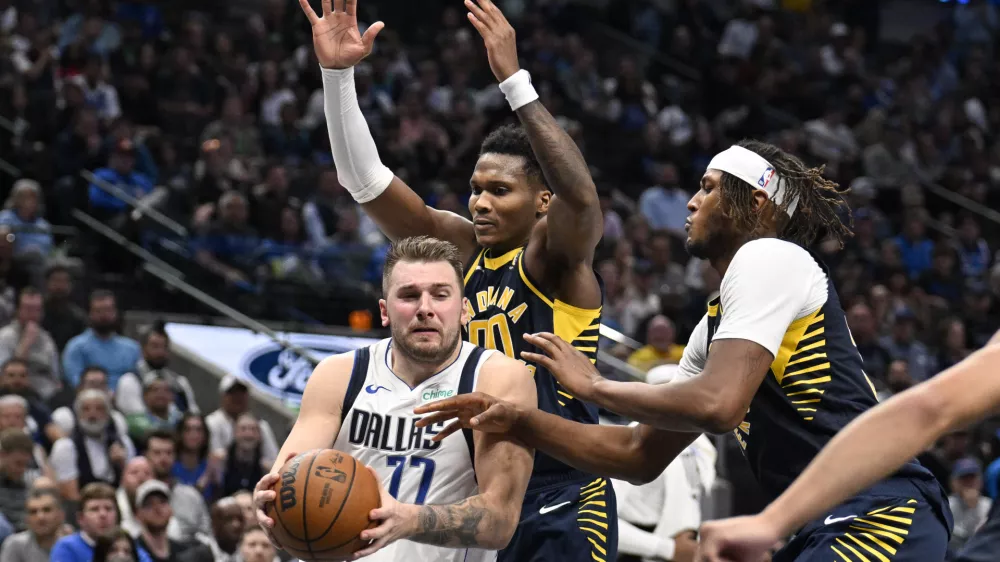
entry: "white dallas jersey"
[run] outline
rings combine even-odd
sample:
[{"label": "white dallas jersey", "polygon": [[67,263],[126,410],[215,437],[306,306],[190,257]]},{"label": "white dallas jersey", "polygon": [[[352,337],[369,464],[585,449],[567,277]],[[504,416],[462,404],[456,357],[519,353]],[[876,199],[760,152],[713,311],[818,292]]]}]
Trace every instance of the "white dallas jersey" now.
[{"label": "white dallas jersey", "polygon": [[[420,418],[412,410],[421,404],[475,390],[480,366],[492,352],[463,341],[458,359],[412,389],[391,370],[391,338],[355,351],[354,369],[345,399],[341,428],[334,445],[334,449],[348,453],[377,472],[385,489],[400,502],[415,504],[453,504],[478,493],[473,462],[472,433],[466,430],[454,433],[437,444],[430,439],[444,428],[444,423],[418,429],[413,423]],[[496,551],[445,548],[402,540],[394,543],[365,559],[375,562],[483,562],[496,560]]]}]

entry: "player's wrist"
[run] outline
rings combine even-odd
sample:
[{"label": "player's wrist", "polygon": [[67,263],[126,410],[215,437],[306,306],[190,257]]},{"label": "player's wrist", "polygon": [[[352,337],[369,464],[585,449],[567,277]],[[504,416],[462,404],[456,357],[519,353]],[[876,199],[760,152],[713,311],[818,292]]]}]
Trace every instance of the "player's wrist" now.
[{"label": "player's wrist", "polygon": [[775,509],[773,503],[756,516],[761,525],[763,531],[767,533],[768,537],[776,541],[793,533],[796,529],[793,521],[790,521],[788,517],[783,515],[783,511],[787,513],[789,510]]},{"label": "player's wrist", "polygon": [[539,95],[531,83],[530,73],[523,69],[519,69],[499,84],[500,89],[504,94],[512,110],[516,111],[522,107],[538,99]]},{"label": "player's wrist", "polygon": [[419,529],[419,517],[422,506],[411,504],[398,503],[397,506],[401,521],[400,529],[401,533],[400,539],[404,539],[415,535]]}]

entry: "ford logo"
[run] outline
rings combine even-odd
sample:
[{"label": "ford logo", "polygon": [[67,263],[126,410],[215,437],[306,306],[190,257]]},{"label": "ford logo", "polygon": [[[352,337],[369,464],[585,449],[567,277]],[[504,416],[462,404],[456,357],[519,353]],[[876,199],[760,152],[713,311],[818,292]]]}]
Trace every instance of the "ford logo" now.
[{"label": "ford logo", "polygon": [[[247,378],[259,388],[278,398],[299,403],[309,378],[315,366],[311,360],[302,357],[297,353],[273,343],[249,350],[244,357],[241,376]],[[332,355],[348,352],[358,348],[350,338],[336,338],[337,341],[310,342],[306,344],[293,341],[295,345],[309,351],[319,360]]]}]

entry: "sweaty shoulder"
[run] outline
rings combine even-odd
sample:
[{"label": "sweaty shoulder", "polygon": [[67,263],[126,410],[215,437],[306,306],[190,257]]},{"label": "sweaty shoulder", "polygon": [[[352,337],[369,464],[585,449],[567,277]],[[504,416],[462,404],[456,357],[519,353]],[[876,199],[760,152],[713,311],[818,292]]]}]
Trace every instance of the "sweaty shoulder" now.
[{"label": "sweaty shoulder", "polygon": [[533,378],[526,365],[522,362],[511,358],[499,352],[494,352],[489,355],[481,366],[475,390],[518,404],[533,407],[537,407],[537,399],[536,388]]},{"label": "sweaty shoulder", "polygon": [[822,306],[827,301],[827,277],[815,259],[804,249],[792,243],[776,239],[759,239],[747,243],[738,250],[724,275],[720,290],[720,307],[721,321],[712,341],[724,339],[744,339],[756,342],[775,354],[789,325],[797,319],[807,316]]}]

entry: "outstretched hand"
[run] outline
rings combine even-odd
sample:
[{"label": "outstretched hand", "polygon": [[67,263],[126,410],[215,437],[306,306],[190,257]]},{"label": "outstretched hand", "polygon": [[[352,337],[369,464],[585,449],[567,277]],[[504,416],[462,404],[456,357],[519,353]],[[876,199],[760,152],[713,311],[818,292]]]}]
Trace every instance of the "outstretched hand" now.
[{"label": "outstretched hand", "polygon": [[566,391],[578,399],[585,401],[592,401],[594,384],[603,379],[596,367],[587,356],[559,337],[551,333],[544,332],[524,335],[524,340],[544,353],[522,352],[521,359],[547,369]]},{"label": "outstretched hand", "polygon": [[440,441],[460,429],[471,429],[488,433],[509,433],[518,420],[519,412],[517,406],[481,392],[472,392],[433,402],[417,407],[414,411],[418,415],[430,414],[416,421],[416,427],[425,427],[451,420],[456,420],[434,436],[432,441]]},{"label": "outstretched hand", "polygon": [[483,38],[487,50],[490,66],[495,76],[499,82],[503,82],[520,69],[516,47],[516,35],[513,28],[499,9],[491,0],[465,0],[465,5],[469,11],[468,16],[469,20]]},{"label": "outstretched hand", "polygon": [[334,0],[322,0],[322,17],[318,16],[307,0],[299,0],[299,4],[310,22],[312,28],[314,48],[318,61],[322,67],[329,69],[345,69],[355,66],[372,52],[375,38],[385,25],[381,21],[373,23],[362,36],[359,30],[356,14],[357,0],[335,0],[336,6],[333,6]]}]

